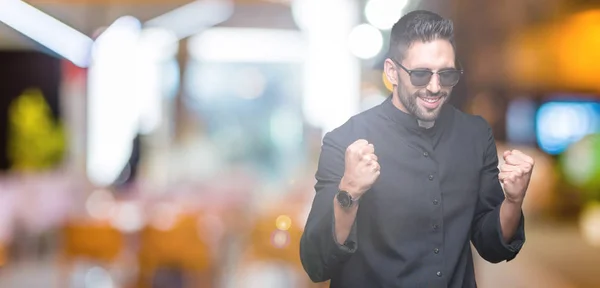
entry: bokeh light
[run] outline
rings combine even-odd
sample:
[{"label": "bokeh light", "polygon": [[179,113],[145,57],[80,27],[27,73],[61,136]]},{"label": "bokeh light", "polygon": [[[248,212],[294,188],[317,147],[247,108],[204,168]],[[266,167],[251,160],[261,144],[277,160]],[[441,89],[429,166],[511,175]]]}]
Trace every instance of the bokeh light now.
[{"label": "bokeh light", "polygon": [[86,209],[89,215],[93,218],[100,220],[105,220],[109,219],[114,212],[116,207],[114,198],[110,191],[102,189],[100,189],[91,193],[88,197],[86,201]]},{"label": "bokeh light", "polygon": [[580,227],[582,235],[585,241],[590,245],[596,247],[600,247],[600,203],[593,202],[585,206],[581,214],[580,223]]},{"label": "bokeh light", "polygon": [[585,137],[568,148],[561,158],[561,164],[563,172],[568,183],[580,189],[591,192],[596,191],[600,188],[600,134],[594,134]]},{"label": "bokeh light", "polygon": [[276,225],[277,229],[282,230],[280,231],[285,231],[289,230],[292,224],[292,222],[291,218],[287,215],[281,215],[277,217],[276,221]]},{"label": "bokeh light", "polygon": [[290,236],[288,232],[286,231],[277,230],[272,233],[271,241],[273,246],[279,249],[282,249],[288,246],[290,241]]},{"label": "bokeh light", "polygon": [[407,4],[408,4],[408,0],[370,0],[365,7],[365,16],[368,22],[375,27],[379,29],[386,30],[391,29],[398,19],[404,14],[404,10]]},{"label": "bokeh light", "polygon": [[380,31],[376,28],[368,24],[360,24],[353,28],[349,36],[348,41],[350,50],[352,54],[359,58],[364,59],[369,59],[374,57],[378,55],[382,49],[383,43],[383,37]]}]

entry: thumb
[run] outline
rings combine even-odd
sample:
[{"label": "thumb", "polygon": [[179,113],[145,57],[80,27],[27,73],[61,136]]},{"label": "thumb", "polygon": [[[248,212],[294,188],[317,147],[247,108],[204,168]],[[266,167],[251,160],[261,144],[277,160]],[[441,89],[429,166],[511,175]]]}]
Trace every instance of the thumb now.
[{"label": "thumb", "polygon": [[509,150],[505,151],[504,150],[503,157],[504,158],[505,158],[512,154],[513,153]]}]

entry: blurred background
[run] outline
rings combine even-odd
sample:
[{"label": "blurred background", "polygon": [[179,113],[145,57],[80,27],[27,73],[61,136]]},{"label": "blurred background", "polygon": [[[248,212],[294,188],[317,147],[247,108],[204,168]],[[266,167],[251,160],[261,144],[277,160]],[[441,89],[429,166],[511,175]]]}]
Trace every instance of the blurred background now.
[{"label": "blurred background", "polygon": [[458,56],[466,73],[450,100],[458,109],[485,117],[493,127],[499,150],[519,148],[535,157],[536,165],[525,205],[527,241],[519,257],[509,263],[489,264],[476,257],[476,272],[480,287],[600,287],[600,60],[600,2],[577,0],[269,0],[29,0],[0,0],[0,240],[0,287],[276,287],[327,287],[327,283],[312,284],[299,265],[299,240],[314,194],[314,177],[322,136],[353,115],[380,103],[391,92],[382,70],[391,27],[403,13],[416,9],[429,9],[455,20]]}]

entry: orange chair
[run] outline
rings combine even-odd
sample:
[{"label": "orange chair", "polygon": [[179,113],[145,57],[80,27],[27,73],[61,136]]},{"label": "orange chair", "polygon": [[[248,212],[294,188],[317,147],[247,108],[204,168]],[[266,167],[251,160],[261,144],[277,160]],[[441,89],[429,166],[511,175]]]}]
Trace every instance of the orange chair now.
[{"label": "orange chair", "polygon": [[278,207],[259,216],[250,232],[246,251],[242,261],[242,265],[251,265],[251,263],[268,262],[280,263],[282,265],[286,265],[291,268],[298,277],[299,280],[298,287],[328,287],[328,283],[321,283],[315,284],[311,282],[306,275],[301,265],[299,254],[299,247],[303,229],[299,218],[300,212],[304,207],[299,205],[284,207],[286,206],[276,205]]},{"label": "orange chair", "polygon": [[2,268],[6,263],[8,258],[6,254],[7,254],[6,248],[4,244],[5,243],[0,242],[0,268]]},{"label": "orange chair", "polygon": [[201,231],[198,214],[185,214],[179,216],[173,225],[167,229],[163,230],[157,228],[151,225],[146,226],[142,231],[140,237],[140,248],[138,256],[139,269],[138,287],[151,287],[153,277],[158,269],[167,267],[180,269],[187,274],[186,281],[188,287],[214,287],[214,273],[216,269],[211,252],[211,247],[199,236],[206,231]]},{"label": "orange chair", "polygon": [[298,249],[302,232],[296,225],[293,225],[291,217],[282,213],[270,213],[270,215],[266,215],[258,219],[250,235],[250,248],[254,257],[264,260],[282,261],[296,266],[300,264]]},{"label": "orange chair", "polygon": [[77,258],[87,258],[107,263],[115,261],[122,251],[124,244],[124,238],[121,232],[108,223],[98,222],[89,222],[87,223],[70,223],[65,226],[63,232],[63,254],[67,261],[71,261]]},{"label": "orange chair", "polygon": [[63,228],[62,235],[61,271],[62,269],[61,281],[67,281],[69,275],[73,264],[79,260],[90,260],[102,265],[108,266],[117,262],[125,247],[125,240],[123,234],[107,222],[95,221],[68,222]]}]

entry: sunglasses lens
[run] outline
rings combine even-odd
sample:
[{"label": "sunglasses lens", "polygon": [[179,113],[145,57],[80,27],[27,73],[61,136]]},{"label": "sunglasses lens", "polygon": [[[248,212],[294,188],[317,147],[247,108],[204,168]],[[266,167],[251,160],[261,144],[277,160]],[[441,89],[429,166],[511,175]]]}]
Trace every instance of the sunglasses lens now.
[{"label": "sunglasses lens", "polygon": [[460,71],[444,71],[439,73],[440,83],[441,86],[445,86],[447,87],[456,85],[460,79],[461,74]]},{"label": "sunglasses lens", "polygon": [[413,71],[410,76],[411,83],[415,86],[426,86],[430,81],[433,73],[429,71]]}]

